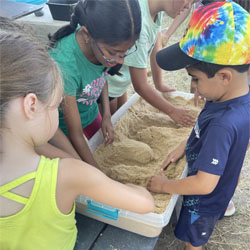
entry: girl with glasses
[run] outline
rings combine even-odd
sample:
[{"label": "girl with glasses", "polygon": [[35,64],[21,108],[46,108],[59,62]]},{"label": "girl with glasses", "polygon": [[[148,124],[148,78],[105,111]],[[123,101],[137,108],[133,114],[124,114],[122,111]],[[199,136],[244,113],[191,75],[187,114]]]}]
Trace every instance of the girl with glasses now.
[{"label": "girl with glasses", "polygon": [[[160,32],[161,28],[163,14],[164,12],[173,19],[180,14],[180,13],[189,9],[195,0],[168,0],[164,1],[160,0],[139,0],[142,14],[142,29],[140,37],[136,43],[137,45],[137,51],[133,54],[125,59],[124,63],[120,71],[122,75],[108,76],[109,94],[109,98],[114,98],[110,103],[111,113],[113,114],[127,100],[126,93],[127,88],[132,84],[136,92],[149,103],[166,114],[177,123],[184,126],[189,126],[194,123],[194,119],[189,115],[188,110],[176,107],[167,101],[157,90],[161,92],[168,92],[176,90],[164,84],[161,75],[161,71],[155,61],[156,52],[162,48],[161,42],[161,36]],[[156,88],[153,88],[148,82],[147,75],[148,62],[149,58],[151,67],[154,84]]]},{"label": "girl with glasses", "polygon": [[[124,57],[128,56],[135,51],[133,46],[138,38],[141,30],[141,14],[139,5],[137,0],[80,0],[76,6],[69,25],[63,27],[50,37],[51,43],[50,55],[57,63],[63,75],[64,87],[64,97],[60,107],[59,120],[59,127],[68,137],[81,159],[89,163],[94,166],[98,167],[97,163],[94,159],[86,142],[84,135],[89,139],[94,135],[97,130],[101,127],[106,144],[112,143],[114,136],[108,98],[108,87],[106,81],[108,75],[112,75],[119,74],[120,67],[124,60]],[[51,142],[55,146],[61,148],[59,137],[57,132]],[[49,156],[53,156],[53,152],[47,152],[46,147],[38,149],[39,152]],[[102,118],[99,112],[97,100],[100,97],[102,109]]]}]

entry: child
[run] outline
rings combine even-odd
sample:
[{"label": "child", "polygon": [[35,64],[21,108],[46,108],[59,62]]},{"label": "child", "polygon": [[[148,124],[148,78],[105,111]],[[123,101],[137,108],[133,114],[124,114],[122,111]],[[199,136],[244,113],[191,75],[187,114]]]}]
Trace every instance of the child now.
[{"label": "child", "polygon": [[[164,36],[164,41],[166,45],[167,43],[171,37],[179,27],[189,15],[192,8],[191,7],[183,11],[177,16],[174,19],[169,27],[161,31],[161,32]],[[196,8],[200,6],[201,2],[200,0],[194,0],[194,8]]]},{"label": "child", "polygon": [[132,211],[138,213],[150,213],[154,208],[153,198],[146,189],[132,184],[122,184],[109,178],[100,171],[84,162],[74,159],[49,159],[35,153],[34,147],[44,144],[52,137],[58,126],[58,107],[62,98],[63,86],[59,70],[55,63],[42,48],[37,45],[19,29],[14,30],[8,30],[8,21],[1,19],[0,23],[1,69],[0,79],[1,87],[1,135],[0,139],[1,147],[0,190],[0,243],[1,249],[7,249],[66,250],[74,249],[77,233],[75,217],[75,207],[74,200],[79,195],[84,195],[111,206]]},{"label": "child", "polygon": [[[188,110],[175,107],[164,98],[157,90],[164,92],[174,91],[175,89],[169,87],[163,84],[160,69],[156,63],[155,58],[156,52],[161,49],[161,37],[160,30],[162,21],[163,11],[169,16],[173,18],[177,16],[182,11],[190,7],[194,0],[170,0],[166,1],[158,0],[139,0],[142,14],[142,29],[140,37],[136,44],[137,48],[137,52],[125,59],[124,63],[120,71],[122,75],[120,76],[108,76],[109,97],[114,99],[110,103],[111,109],[111,113],[113,113],[127,100],[126,95],[126,91],[132,81],[135,91],[153,106],[170,116],[170,118],[179,124],[185,126],[193,125],[194,121],[193,117],[188,114]],[[156,89],[151,86],[147,81],[147,73],[148,59],[150,56],[150,60],[152,73],[154,84]]]},{"label": "child", "polygon": [[[193,93],[194,93],[194,102],[195,106],[197,105],[200,100],[203,100],[204,102],[204,97],[200,98],[199,94],[197,93],[195,83],[192,83],[191,81],[190,92]],[[236,209],[235,208],[234,203],[231,199],[226,210],[224,216],[231,216],[235,213]],[[226,0],[204,0],[200,2],[204,5],[214,2],[221,2]],[[249,11],[246,7],[248,6],[242,1],[234,0],[234,2],[238,3],[240,5],[244,8],[249,12]],[[249,86],[250,84],[250,76],[249,78]]]},{"label": "child", "polygon": [[[123,0],[114,2],[102,0],[87,0],[83,1],[79,1],[74,10],[70,24],[58,30],[54,35],[50,37],[52,49],[49,52],[50,56],[58,63],[63,75],[65,96],[62,102],[59,117],[59,126],[68,137],[74,148],[82,159],[92,165],[98,167],[97,163],[94,159],[83,135],[83,132],[89,140],[94,134],[101,127],[106,144],[112,143],[114,136],[108,98],[108,88],[106,81],[108,74],[117,74],[125,56],[132,54],[135,50],[128,51],[134,44],[139,36],[141,28],[141,14],[139,5],[137,0]],[[100,95],[101,97],[103,116],[100,115],[97,102],[96,102]],[[52,141],[59,141],[60,139],[54,137]],[[57,143],[53,146],[61,147]]]},{"label": "child", "polygon": [[188,165],[188,177],[180,180],[168,180],[161,170],[159,175],[152,177],[148,184],[148,189],[155,192],[179,194],[184,195],[181,213],[175,232],[176,237],[185,242],[187,249],[201,249],[208,240],[217,221],[222,218],[237,185],[250,136],[250,96],[248,82],[248,73],[250,61],[250,14],[239,5],[229,0],[224,2],[217,2],[202,6],[195,11],[191,18],[187,32],[179,44],[175,44],[163,50],[157,54],[157,61],[160,67],[166,70],[177,70],[185,67],[200,95],[205,97],[207,101],[188,140],[171,152],[164,163],[163,168],[170,162],[175,162],[186,153],[186,157]]}]

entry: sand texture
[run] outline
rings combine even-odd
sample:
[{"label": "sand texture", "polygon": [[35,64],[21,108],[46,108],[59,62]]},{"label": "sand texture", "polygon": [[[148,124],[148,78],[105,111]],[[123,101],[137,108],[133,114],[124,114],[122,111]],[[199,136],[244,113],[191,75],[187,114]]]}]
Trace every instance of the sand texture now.
[{"label": "sand texture", "polygon": [[[105,147],[102,143],[93,154],[102,171],[111,178],[124,183],[134,183],[145,187],[150,177],[158,172],[168,154],[182,141],[188,137],[192,129],[191,127],[187,128],[179,126],[166,115],[153,107],[140,97],[128,110],[115,125],[115,138],[114,143]],[[167,97],[168,100],[176,106],[184,107],[191,110],[190,112],[197,117],[201,109],[193,106],[193,99],[188,101],[182,97]],[[166,176],[171,179],[176,179],[180,177],[186,164],[185,158],[178,160],[177,164],[173,163],[169,166],[165,172]],[[171,197],[169,194],[156,194],[152,193],[154,197],[156,207],[154,213],[164,213]]]}]

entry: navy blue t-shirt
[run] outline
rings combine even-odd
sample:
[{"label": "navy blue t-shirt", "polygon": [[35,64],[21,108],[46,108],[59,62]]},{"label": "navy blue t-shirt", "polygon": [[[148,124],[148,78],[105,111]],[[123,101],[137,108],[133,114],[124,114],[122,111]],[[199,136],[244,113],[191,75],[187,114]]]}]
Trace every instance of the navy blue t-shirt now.
[{"label": "navy blue t-shirt", "polygon": [[205,106],[199,116],[195,126],[188,140],[186,147],[186,156],[188,164],[188,176],[195,175],[198,170],[220,176],[219,182],[213,192],[207,195],[190,195],[184,196],[183,206],[187,207],[190,213],[197,215],[211,215],[224,212],[236,188],[243,163],[250,136],[250,92],[249,94],[223,102],[218,103],[206,102]]}]

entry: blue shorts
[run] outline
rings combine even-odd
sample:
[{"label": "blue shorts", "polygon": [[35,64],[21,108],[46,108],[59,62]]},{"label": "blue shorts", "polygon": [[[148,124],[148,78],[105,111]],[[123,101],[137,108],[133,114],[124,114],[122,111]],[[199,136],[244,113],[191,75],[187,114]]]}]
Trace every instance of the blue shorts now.
[{"label": "blue shorts", "polygon": [[205,245],[210,237],[216,224],[218,220],[222,219],[224,216],[224,212],[222,213],[210,216],[201,216],[195,215],[190,212],[188,207],[184,207],[182,206],[179,219],[175,229],[175,236],[179,239],[185,242],[189,242],[192,246],[196,247]]}]

